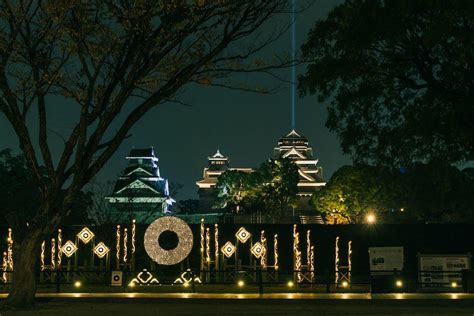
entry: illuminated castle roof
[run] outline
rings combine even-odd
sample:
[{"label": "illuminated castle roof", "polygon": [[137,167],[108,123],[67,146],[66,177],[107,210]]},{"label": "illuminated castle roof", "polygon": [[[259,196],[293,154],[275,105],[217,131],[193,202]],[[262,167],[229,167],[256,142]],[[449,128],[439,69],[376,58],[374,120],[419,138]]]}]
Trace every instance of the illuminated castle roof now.
[{"label": "illuminated castle roof", "polygon": [[313,149],[309,147],[309,143],[306,137],[297,133],[294,129],[290,133],[280,138],[274,150],[274,154],[275,158],[288,158],[294,161],[298,167],[299,171],[299,176],[298,191],[300,196],[311,195],[316,190],[325,185],[322,167],[318,166],[318,159],[313,158]]},{"label": "illuminated castle roof", "polygon": [[229,168],[229,158],[225,156],[217,149],[216,153],[208,158],[208,167],[204,168],[203,173],[203,179],[195,183],[200,189],[204,189],[213,187],[217,184],[219,176],[223,173],[228,170],[235,170],[247,172],[251,172],[254,170],[251,168]]},{"label": "illuminated castle roof", "polygon": [[299,134],[294,130],[293,129],[290,133],[280,138],[279,142],[278,140],[278,145],[281,146],[292,146],[290,147],[299,146],[308,146],[308,141],[306,137]]},{"label": "illuminated castle roof", "polygon": [[115,204],[136,204],[143,208],[150,206],[155,209],[157,204],[163,212],[167,211],[167,205],[171,205],[175,201],[169,195],[168,179],[161,177],[159,168],[157,164],[158,159],[155,155],[153,147],[144,149],[132,149],[127,157],[128,164],[123,173],[116,182],[113,193],[106,198],[109,202]]}]

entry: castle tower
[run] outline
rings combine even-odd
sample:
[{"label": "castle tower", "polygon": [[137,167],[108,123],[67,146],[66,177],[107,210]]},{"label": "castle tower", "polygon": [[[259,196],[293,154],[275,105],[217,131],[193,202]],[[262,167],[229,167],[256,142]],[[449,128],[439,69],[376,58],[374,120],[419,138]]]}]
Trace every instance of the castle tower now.
[{"label": "castle tower", "polygon": [[234,170],[246,172],[251,172],[254,170],[251,168],[230,168],[229,162],[229,158],[223,155],[218,149],[214,155],[208,157],[208,165],[203,171],[203,178],[195,183],[198,187],[199,203],[198,209],[200,213],[208,213],[213,212],[212,210],[214,202],[214,189],[218,181],[219,176],[228,170]]},{"label": "castle tower", "polygon": [[294,161],[299,170],[298,194],[300,197],[300,208],[305,209],[309,208],[308,201],[312,194],[326,184],[326,183],[323,177],[323,170],[321,166],[318,166],[318,159],[314,158],[313,153],[313,149],[309,146],[309,142],[305,136],[298,134],[294,129],[290,133],[280,138],[274,150],[274,154],[275,158],[288,158]]},{"label": "castle tower", "polygon": [[119,221],[128,221],[132,219],[136,219],[138,223],[147,223],[164,214],[170,213],[169,208],[175,201],[169,195],[169,187],[167,179],[161,177],[158,165],[158,159],[155,155],[153,147],[143,149],[132,149],[127,157],[128,164],[123,173],[116,182],[113,193],[106,197],[111,208],[117,216]]}]

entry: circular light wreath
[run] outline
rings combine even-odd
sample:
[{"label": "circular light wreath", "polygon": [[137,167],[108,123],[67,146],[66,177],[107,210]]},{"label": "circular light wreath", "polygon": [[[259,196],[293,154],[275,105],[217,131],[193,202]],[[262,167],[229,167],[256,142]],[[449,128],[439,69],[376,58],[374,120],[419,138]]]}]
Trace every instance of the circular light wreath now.
[{"label": "circular light wreath", "polygon": [[[188,256],[192,249],[193,245],[193,234],[189,226],[186,222],[179,218],[171,216],[164,216],[151,223],[146,230],[144,237],[144,243],[145,249],[150,258],[154,260],[156,263],[164,265],[172,265],[177,264],[184,260]],[[159,244],[158,240],[161,234],[166,231],[170,231],[175,233],[178,238],[178,244],[174,249],[168,250],[162,248]]]}]

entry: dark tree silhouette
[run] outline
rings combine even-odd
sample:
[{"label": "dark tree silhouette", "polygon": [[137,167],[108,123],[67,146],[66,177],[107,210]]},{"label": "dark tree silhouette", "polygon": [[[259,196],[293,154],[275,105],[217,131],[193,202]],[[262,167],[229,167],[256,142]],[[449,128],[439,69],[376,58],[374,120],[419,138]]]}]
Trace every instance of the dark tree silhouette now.
[{"label": "dark tree silhouette", "polygon": [[474,181],[465,171],[461,171],[443,161],[438,161],[425,164],[417,163],[401,169],[397,168],[381,167],[363,165],[349,166],[343,166],[334,173],[327,185],[313,195],[312,202],[316,209],[329,224],[358,223],[365,222],[367,213],[375,213],[378,222],[387,223],[424,223],[428,222],[449,223],[462,223],[474,221],[474,214],[472,207],[474,200]]},{"label": "dark tree silhouette", "polygon": [[[40,193],[40,205],[27,222],[12,221],[15,241],[15,267],[12,284],[6,305],[25,308],[34,304],[35,286],[35,271],[41,240],[54,231],[69,212],[82,187],[98,173],[129,134],[130,129],[152,108],[166,102],[182,102],[176,97],[182,87],[191,83],[221,86],[228,86],[227,75],[234,72],[246,73],[256,71],[266,72],[276,67],[289,65],[289,61],[275,58],[264,62],[246,61],[281,35],[286,26],[280,22],[278,30],[266,36],[256,33],[265,22],[286,10],[287,2],[282,0],[190,1],[48,1],[21,0],[0,2],[0,112],[4,114],[16,133],[31,176]],[[68,114],[76,120],[69,135],[60,135],[64,140],[64,148],[51,150],[49,142],[48,113],[52,112],[52,95],[63,96],[71,108]],[[26,120],[37,119],[39,131],[32,130]],[[247,39],[246,45],[236,45]],[[43,177],[43,165],[47,173]]]},{"label": "dark tree silhouette", "polygon": [[298,168],[294,162],[288,159],[283,158],[281,159],[271,159],[261,164],[259,168],[250,173],[236,170],[229,170],[223,173],[219,178],[215,189],[216,203],[215,208],[224,208],[232,212],[237,213],[243,211],[249,213],[262,211],[266,214],[278,217],[283,217],[288,208],[297,204],[298,197],[297,196],[298,190],[297,186],[299,179]]},{"label": "dark tree silhouette", "polygon": [[299,78],[299,89],[302,94],[317,94],[319,101],[330,101],[329,114],[326,125],[340,137],[344,152],[349,154],[358,162],[372,162],[395,165],[443,157],[448,163],[474,159],[474,12],[474,1],[398,0],[377,1],[361,0],[348,0],[331,11],[326,19],[317,22],[311,31],[307,42],[303,47],[303,56],[309,63],[306,73]]},{"label": "dark tree silhouette", "polygon": [[[0,221],[3,223],[9,222],[15,226],[29,221],[37,210],[41,198],[39,189],[34,182],[31,181],[31,174],[26,163],[26,160],[23,154],[13,155],[10,148],[0,150],[0,202],[1,208]],[[63,218],[63,223],[68,224],[85,224],[90,220],[89,215],[89,211],[93,203],[93,195],[90,191],[84,192],[80,191],[71,209],[71,211]],[[44,177],[46,177],[46,170],[43,168]],[[64,195],[64,192],[59,193]]]}]

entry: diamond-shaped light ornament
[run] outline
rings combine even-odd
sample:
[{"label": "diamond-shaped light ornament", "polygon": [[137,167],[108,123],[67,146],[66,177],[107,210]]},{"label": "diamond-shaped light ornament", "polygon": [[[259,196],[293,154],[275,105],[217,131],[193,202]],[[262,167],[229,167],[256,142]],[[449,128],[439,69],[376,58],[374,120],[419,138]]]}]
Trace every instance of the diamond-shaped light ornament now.
[{"label": "diamond-shaped light ornament", "polygon": [[241,227],[237,232],[235,236],[241,243],[246,243],[246,242],[251,236],[250,232],[249,232],[243,227]]},{"label": "diamond-shaped light ornament", "polygon": [[62,253],[68,257],[68,258],[72,256],[77,250],[78,249],[77,247],[72,241],[68,240],[62,247],[61,249]]},{"label": "diamond-shaped light ornament", "polygon": [[221,248],[221,252],[228,258],[230,258],[235,252],[235,246],[229,241]]},{"label": "diamond-shaped light ornament", "polygon": [[102,242],[101,242],[95,246],[93,252],[100,258],[102,258],[109,253],[110,249]]},{"label": "diamond-shaped light ornament", "polygon": [[256,242],[251,248],[251,252],[256,258],[260,258],[263,254],[264,252],[264,248],[260,242]]},{"label": "diamond-shaped light ornament", "polygon": [[85,244],[89,243],[95,235],[93,233],[89,228],[85,227],[78,233],[77,237]]}]

